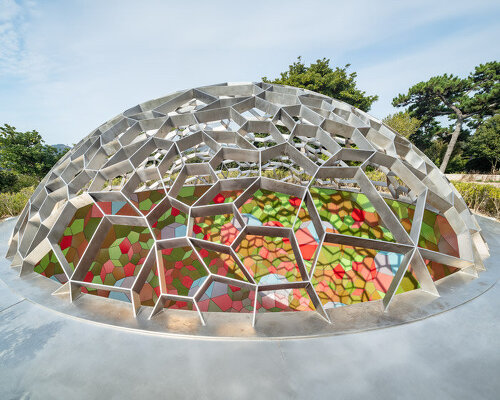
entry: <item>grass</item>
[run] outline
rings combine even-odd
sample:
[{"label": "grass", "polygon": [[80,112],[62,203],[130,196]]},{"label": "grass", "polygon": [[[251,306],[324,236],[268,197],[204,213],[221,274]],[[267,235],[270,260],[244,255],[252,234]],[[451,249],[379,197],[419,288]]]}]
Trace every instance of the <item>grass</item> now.
[{"label": "grass", "polygon": [[30,186],[13,193],[0,193],[0,218],[4,218],[17,215],[21,213],[24,207],[35,190],[35,186]]}]

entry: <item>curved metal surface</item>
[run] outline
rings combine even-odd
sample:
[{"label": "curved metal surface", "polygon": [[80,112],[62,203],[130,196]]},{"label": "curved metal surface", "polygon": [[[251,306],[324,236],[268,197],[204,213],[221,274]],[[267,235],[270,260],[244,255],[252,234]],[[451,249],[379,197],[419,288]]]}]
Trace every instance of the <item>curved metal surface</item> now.
[{"label": "curved metal surface", "polygon": [[[206,320],[211,322],[203,326],[196,314],[188,311],[173,310],[160,314],[153,319],[148,319],[148,312],[140,312],[136,319],[130,307],[122,302],[115,300],[103,299],[96,296],[83,296],[71,303],[66,298],[51,294],[59,285],[34,273],[19,278],[17,268],[8,268],[8,261],[4,259],[0,260],[0,267],[4,272],[0,278],[13,290],[25,298],[42,306],[69,316],[119,328],[135,330],[145,333],[192,338],[251,340],[298,338],[336,335],[383,328],[417,321],[455,308],[481,295],[491,288],[500,279],[500,223],[483,217],[477,216],[485,238],[490,247],[491,257],[485,261],[486,270],[477,279],[461,271],[437,282],[439,297],[417,290],[401,294],[395,297],[390,309],[384,312],[381,301],[366,302],[350,306],[327,310],[331,325],[314,312],[290,312],[259,315],[257,322],[253,327],[250,322],[251,315],[226,314],[213,312],[204,313]],[[5,251],[7,237],[16,220],[12,219],[0,223],[0,251]]]},{"label": "curved metal surface", "polygon": [[[5,276],[13,286],[19,284],[9,278],[17,273],[39,303],[52,306],[55,300],[46,293],[51,289],[80,305],[80,312],[90,314],[93,320],[143,329],[181,331],[187,327],[210,336],[234,336],[235,332],[255,336],[288,336],[288,324],[305,326],[295,331],[296,336],[330,331],[322,326],[335,320],[336,330],[358,329],[358,320],[401,319],[400,313],[419,316],[412,303],[434,304],[434,296],[446,295],[448,286],[478,276],[488,252],[476,220],[455,188],[418,148],[373,117],[345,103],[311,91],[260,82],[239,84],[225,83],[186,90],[137,105],[100,126],[64,155],[41,182],[15,225],[7,254],[18,269]],[[289,217],[269,219],[271,197],[257,197],[258,190],[280,196],[291,209],[281,206]],[[211,240],[212,228],[220,237],[223,225],[234,232],[231,241]],[[32,275],[34,270],[65,284],[59,288]],[[301,315],[259,312],[269,310],[315,311]],[[80,295],[88,293],[125,300],[126,304]],[[224,191],[238,191],[228,202],[214,201]],[[230,274],[225,263],[230,257],[242,275]],[[251,316],[207,313],[212,310],[248,312]],[[434,280],[458,270],[462,273],[436,284]],[[331,309],[369,300],[374,304],[350,305],[350,311]],[[255,200],[257,211],[243,211],[243,205]],[[181,191],[187,188],[196,193],[188,202]],[[387,310],[390,305],[396,310],[379,318],[379,309]],[[354,254],[340,259],[323,253]],[[200,235],[199,219],[210,227]],[[173,310],[176,306],[192,309],[191,314]],[[218,252],[217,258],[201,257],[201,253]],[[433,273],[433,264],[443,269],[440,277]],[[378,170],[379,178],[370,178],[368,172]],[[231,221],[214,223],[217,215]],[[135,322],[127,320],[130,312],[138,317]],[[214,260],[225,266],[210,269]],[[214,328],[198,328],[206,323],[214,324]],[[84,230],[89,219],[92,232]],[[397,294],[418,287],[414,293]],[[129,240],[126,230],[137,239]],[[307,220],[308,228],[299,228]]]}]

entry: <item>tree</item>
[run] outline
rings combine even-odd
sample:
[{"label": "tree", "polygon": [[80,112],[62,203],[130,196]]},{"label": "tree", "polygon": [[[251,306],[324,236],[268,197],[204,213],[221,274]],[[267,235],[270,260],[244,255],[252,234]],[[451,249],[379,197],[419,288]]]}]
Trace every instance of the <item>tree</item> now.
[{"label": "tree", "polygon": [[411,117],[408,111],[403,111],[405,112],[401,112],[387,116],[383,121],[387,125],[403,136],[408,139],[417,132],[421,124],[421,121],[414,117]]},{"label": "tree", "polygon": [[453,131],[450,138],[449,130],[446,135],[449,139],[449,143],[439,169],[444,173],[460,135],[466,125],[472,128],[476,127],[488,117],[499,112],[500,96],[500,63],[495,61],[480,65],[465,79],[446,74],[430,78],[428,81],[419,83],[410,88],[407,94],[399,94],[391,103],[396,107],[408,107],[410,115],[422,120],[422,131],[432,132],[440,127],[437,118],[444,117],[453,123]]},{"label": "tree", "polygon": [[374,101],[378,99],[377,95],[368,96],[362,91],[357,88],[355,80],[357,76],[356,72],[348,73],[349,64],[342,68],[336,67],[334,71],[329,64],[330,60],[325,58],[318,60],[307,67],[302,61],[300,56],[297,61],[289,66],[289,70],[280,74],[280,77],[270,81],[266,76],[261,79],[265,82],[304,88],[313,91],[344,101],[364,111],[368,111]]},{"label": "tree", "polygon": [[500,114],[498,114],[489,119],[479,127],[475,133],[468,142],[468,153],[475,158],[481,158],[487,160],[491,165],[491,171],[494,172],[497,170],[497,166],[500,159]]},{"label": "tree", "polygon": [[61,152],[49,145],[45,145],[43,140],[39,133],[35,130],[24,132],[18,132],[15,127],[6,124],[0,128],[0,168],[9,170],[26,175],[35,176],[40,179],[46,175],[57,161],[66,151]]}]

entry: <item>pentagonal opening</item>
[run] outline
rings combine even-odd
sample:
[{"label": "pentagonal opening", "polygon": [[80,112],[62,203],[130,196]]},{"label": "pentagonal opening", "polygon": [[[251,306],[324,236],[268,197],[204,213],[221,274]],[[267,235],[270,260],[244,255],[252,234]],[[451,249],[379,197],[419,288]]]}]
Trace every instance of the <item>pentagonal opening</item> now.
[{"label": "pentagonal opening", "polygon": [[157,168],[151,166],[150,168],[137,170],[124,187],[122,192],[138,210],[144,215],[146,215],[157,206],[166,195],[166,192],[160,178]]},{"label": "pentagonal opening", "polygon": [[271,121],[266,121],[252,120],[244,124],[238,132],[243,137],[256,148],[267,148],[286,142],[278,130],[272,123]]},{"label": "pentagonal opening", "polygon": [[317,169],[315,163],[306,157],[298,150],[289,143],[284,144],[262,151],[261,156],[261,176],[279,181],[291,183],[299,185],[307,185],[312,179]]},{"label": "pentagonal opening", "polygon": [[294,129],[289,141],[294,147],[308,158],[314,161],[318,165],[322,165],[331,158],[334,154],[340,150],[340,146],[327,134],[322,129],[318,127],[300,124],[297,124]]},{"label": "pentagonal opening", "polygon": [[180,172],[176,180],[169,193],[170,198],[179,201],[188,206],[194,205],[203,195],[206,192],[210,189],[217,179],[215,175],[211,170],[208,164],[187,164]]},{"label": "pentagonal opening", "polygon": [[182,159],[185,164],[192,164],[208,162],[215,154],[219,150],[219,145],[213,139],[203,132],[200,131],[189,136],[177,141],[177,145],[179,149]]}]

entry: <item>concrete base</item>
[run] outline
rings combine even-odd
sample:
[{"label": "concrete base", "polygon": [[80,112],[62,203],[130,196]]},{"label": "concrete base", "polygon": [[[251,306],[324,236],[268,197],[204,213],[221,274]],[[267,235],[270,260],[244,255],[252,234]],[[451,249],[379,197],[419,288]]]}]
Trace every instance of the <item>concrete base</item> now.
[{"label": "concrete base", "polygon": [[[289,399],[339,398],[432,399],[497,399],[500,395],[498,368],[500,363],[500,288],[498,284],[488,283],[488,290],[478,297],[450,310],[416,322],[364,332],[304,339],[270,340],[262,338],[232,340],[172,337],[103,325],[66,315],[41,306],[21,297],[0,281],[0,399],[131,398],[234,399],[258,398]],[[488,271],[497,272],[500,268],[500,224],[478,217],[492,255],[487,265]],[[0,228],[0,252],[4,252],[10,231]]]}]

